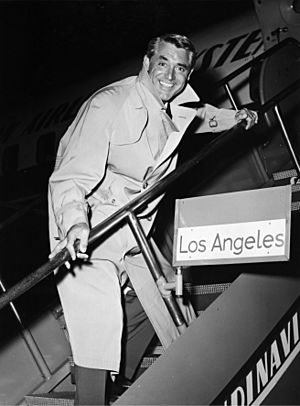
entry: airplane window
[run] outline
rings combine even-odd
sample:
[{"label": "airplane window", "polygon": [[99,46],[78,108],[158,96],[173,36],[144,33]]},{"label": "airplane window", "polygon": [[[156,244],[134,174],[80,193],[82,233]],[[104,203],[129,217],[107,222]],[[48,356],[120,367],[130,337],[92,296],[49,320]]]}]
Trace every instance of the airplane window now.
[{"label": "airplane window", "polygon": [[46,163],[49,162],[54,161],[55,157],[55,132],[49,132],[40,136],[37,145],[36,156],[36,160],[38,164]]},{"label": "airplane window", "polygon": [[6,148],[3,152],[2,159],[2,172],[5,174],[9,173],[16,172],[18,167],[19,147],[19,145],[11,145]]}]

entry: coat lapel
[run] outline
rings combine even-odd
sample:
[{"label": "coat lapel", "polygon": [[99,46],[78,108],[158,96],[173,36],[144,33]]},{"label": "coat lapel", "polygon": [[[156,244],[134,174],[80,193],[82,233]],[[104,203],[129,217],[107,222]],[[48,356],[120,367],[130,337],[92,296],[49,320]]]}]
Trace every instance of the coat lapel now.
[{"label": "coat lapel", "polygon": [[191,87],[188,84],[183,92],[177,96],[171,104],[171,108],[173,117],[173,121],[179,130],[175,132],[171,133],[166,143],[165,147],[157,161],[155,167],[156,168],[162,164],[174,151],[177,147],[181,140],[187,128],[193,120],[196,115],[196,109],[183,106],[189,102],[199,102],[199,97]]}]

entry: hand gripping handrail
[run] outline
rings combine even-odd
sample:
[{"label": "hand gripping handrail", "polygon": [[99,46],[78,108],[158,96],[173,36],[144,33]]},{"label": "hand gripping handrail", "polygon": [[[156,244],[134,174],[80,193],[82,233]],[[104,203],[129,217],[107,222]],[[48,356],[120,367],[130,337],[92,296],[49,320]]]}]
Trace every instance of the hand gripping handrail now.
[{"label": "hand gripping handrail", "polygon": [[[152,186],[92,229],[89,238],[89,245],[94,243],[108,232],[127,220],[133,232],[153,276],[156,282],[162,275],[160,269],[152,254],[151,248],[147,243],[143,234],[143,230],[139,227],[139,222],[134,213],[139,212],[150,202],[165,192],[169,187],[190,170],[206,159],[210,157],[230,143],[238,139],[243,131],[246,123],[243,121],[230,130],[223,133],[207,145],[201,151],[188,161],[182,164],[175,170]],[[32,288],[37,284],[48,276],[56,269],[71,259],[68,251],[65,247],[61,252],[6,291],[0,297],[0,310]],[[281,92],[273,97],[260,107],[259,112],[260,115],[272,108],[276,108],[278,103],[300,87],[300,80],[297,81]],[[178,328],[186,323],[185,322],[179,309],[174,300],[172,294],[164,299],[174,321]]]},{"label": "hand gripping handrail", "polygon": [[[140,212],[150,202],[165,192],[169,186],[173,184],[186,173],[201,162],[210,157],[229,143],[240,137],[244,129],[246,123],[243,121],[231,129],[223,133],[205,147],[194,157],[188,161],[182,164],[175,170],[160,180],[106,219],[91,230],[88,243],[89,246],[96,242],[108,232],[127,221],[132,230],[153,276],[156,281],[163,276],[157,262],[152,254],[151,248],[147,242],[135,213]],[[52,273],[56,269],[71,259],[69,252],[66,247],[50,260],[17,283],[5,292],[0,295],[0,310],[10,303],[18,298]],[[180,331],[181,327],[185,326],[185,321],[174,297],[171,295],[163,298],[176,325]]]}]

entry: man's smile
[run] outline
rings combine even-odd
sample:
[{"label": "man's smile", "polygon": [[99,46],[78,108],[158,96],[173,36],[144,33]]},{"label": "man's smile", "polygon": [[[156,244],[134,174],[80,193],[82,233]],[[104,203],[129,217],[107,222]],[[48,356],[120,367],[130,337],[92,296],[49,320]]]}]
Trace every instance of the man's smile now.
[{"label": "man's smile", "polygon": [[159,80],[160,85],[162,85],[164,87],[170,88],[174,86],[174,83],[165,82],[161,80]]},{"label": "man's smile", "polygon": [[172,100],[180,93],[182,92],[188,82],[189,76],[192,71],[191,66],[192,55],[189,50],[181,48],[177,48],[174,44],[162,41],[159,44],[153,55],[149,58],[145,55],[144,60],[145,68],[148,72],[150,79],[155,87],[159,97],[164,102]]}]

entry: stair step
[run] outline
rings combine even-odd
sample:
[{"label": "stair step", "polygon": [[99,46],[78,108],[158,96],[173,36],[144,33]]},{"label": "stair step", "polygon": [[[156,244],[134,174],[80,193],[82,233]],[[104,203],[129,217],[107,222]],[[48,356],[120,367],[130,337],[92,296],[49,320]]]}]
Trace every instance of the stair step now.
[{"label": "stair step", "polygon": [[37,394],[29,395],[25,396],[26,405],[29,406],[49,406],[47,405],[56,406],[73,406],[74,404],[74,392],[51,392],[53,393]]},{"label": "stair step", "polygon": [[[219,283],[209,284],[193,285],[188,282],[184,286],[191,296],[196,312],[199,316],[213,300],[227,289],[232,283]],[[56,392],[32,394],[25,396],[25,401],[27,406],[74,406],[74,392],[69,392],[65,391],[63,392]],[[164,349],[157,338],[149,348],[142,360],[138,374],[139,376],[154,363],[164,351]],[[62,328],[66,334],[68,340],[68,336],[63,313],[61,307],[57,311],[57,317],[60,321]],[[72,372],[72,366],[73,364],[72,357],[70,357],[69,362]]]},{"label": "stair step", "polygon": [[290,179],[291,178],[299,176],[296,170],[297,169],[288,169],[290,170],[278,171],[280,172],[275,172],[272,174],[273,176],[274,181]]}]

